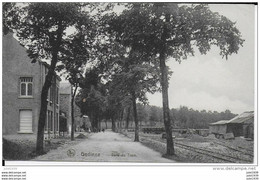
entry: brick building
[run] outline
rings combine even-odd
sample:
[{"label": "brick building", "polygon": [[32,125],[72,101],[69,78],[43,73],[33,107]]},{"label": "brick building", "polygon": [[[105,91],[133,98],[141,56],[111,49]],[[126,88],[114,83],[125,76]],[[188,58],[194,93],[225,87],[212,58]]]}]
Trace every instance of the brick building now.
[{"label": "brick building", "polygon": [[[17,40],[13,38],[13,34],[10,33],[3,36],[2,41],[3,46],[2,57],[2,103],[3,118],[2,121],[2,129],[3,135],[14,134],[37,134],[38,121],[39,117],[41,100],[40,99],[41,91],[49,66],[46,62],[38,61],[35,63],[31,63],[32,59],[29,58],[24,47],[21,46]],[[45,135],[48,137],[58,135],[59,127],[59,83],[61,79],[57,76],[56,76],[49,91],[46,123],[45,130]]]},{"label": "brick building", "polygon": [[72,91],[72,87],[70,83],[60,83],[60,102],[61,106],[60,107],[60,111],[64,114],[67,119],[67,132],[70,133],[71,131],[71,103]]}]

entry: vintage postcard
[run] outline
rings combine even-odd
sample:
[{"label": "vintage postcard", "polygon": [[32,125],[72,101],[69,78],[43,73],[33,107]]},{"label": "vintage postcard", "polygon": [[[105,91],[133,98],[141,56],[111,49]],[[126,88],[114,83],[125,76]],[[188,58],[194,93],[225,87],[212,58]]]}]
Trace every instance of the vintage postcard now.
[{"label": "vintage postcard", "polygon": [[253,167],[258,164],[257,141],[257,71],[257,45],[256,19],[257,3],[193,3],[155,2],[65,2],[51,2],[47,3],[33,2],[3,2],[2,7],[2,152],[3,165],[53,165],[57,164],[78,165],[122,164],[131,165],[165,165],[176,166],[183,165],[214,166],[240,165]]}]

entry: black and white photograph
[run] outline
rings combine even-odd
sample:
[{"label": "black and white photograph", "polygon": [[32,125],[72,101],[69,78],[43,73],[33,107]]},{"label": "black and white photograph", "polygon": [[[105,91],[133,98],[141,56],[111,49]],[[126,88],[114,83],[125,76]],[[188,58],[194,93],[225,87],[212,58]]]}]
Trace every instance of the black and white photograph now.
[{"label": "black and white photograph", "polygon": [[99,165],[103,163],[116,164],[124,163],[128,164],[177,165],[237,165],[250,166],[258,164],[257,93],[257,2],[245,3],[212,3],[140,2],[2,2],[2,158],[4,165],[15,165],[23,162],[28,164],[61,163],[79,163]]}]

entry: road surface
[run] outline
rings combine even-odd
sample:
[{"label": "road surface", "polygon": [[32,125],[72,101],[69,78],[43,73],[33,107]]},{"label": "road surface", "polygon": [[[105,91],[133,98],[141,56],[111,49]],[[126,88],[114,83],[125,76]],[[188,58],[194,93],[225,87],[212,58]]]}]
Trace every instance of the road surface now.
[{"label": "road surface", "polygon": [[116,133],[109,131],[104,132],[96,133],[86,139],[75,145],[69,146],[64,146],[57,149],[49,151],[46,155],[39,156],[33,160],[62,161],[70,161],[99,162],[129,162],[160,163],[174,163],[175,161],[163,158],[161,154],[155,151],[144,146],[138,142],[134,142],[130,139],[121,134]]}]

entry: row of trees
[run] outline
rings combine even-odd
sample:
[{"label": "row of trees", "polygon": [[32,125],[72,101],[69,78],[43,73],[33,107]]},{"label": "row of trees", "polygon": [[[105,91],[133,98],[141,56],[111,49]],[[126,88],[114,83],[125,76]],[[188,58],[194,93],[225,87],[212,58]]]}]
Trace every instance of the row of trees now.
[{"label": "row of trees", "polygon": [[[89,115],[94,123],[104,116],[113,120],[121,117],[124,111],[131,112],[135,123],[135,141],[138,141],[138,129],[137,102],[148,103],[145,94],[149,92],[161,91],[163,99],[163,118],[166,131],[167,145],[166,154],[170,155],[174,154],[174,149],[172,137],[170,113],[168,99],[168,81],[170,73],[165,61],[171,57],[180,62],[188,56],[194,54],[194,47],[197,47],[202,54],[206,54],[212,45],[218,46],[220,50],[220,55],[224,57],[236,53],[243,42],[240,33],[233,22],[220,14],[212,12],[206,4],[189,5],[179,5],[175,3],[161,3],[124,3],[120,4],[114,3],[26,3],[22,4],[16,3],[5,3],[3,9],[3,27],[5,33],[11,29],[16,33],[21,44],[28,49],[29,56],[33,59],[50,59],[50,67],[41,93],[41,107],[38,128],[36,153],[41,154],[43,150],[43,137],[47,106],[47,94],[56,70],[67,72],[67,77],[73,86],[75,96],[78,86],[82,88],[78,97],[82,112]],[[120,13],[116,13],[112,10],[119,7],[125,9]],[[85,72],[84,64],[89,64],[90,68]],[[108,104],[99,109],[97,104]],[[74,33],[67,33],[73,28]],[[131,107],[132,111],[124,110]],[[87,109],[95,109],[96,112],[91,111]]]},{"label": "row of trees", "polygon": [[[191,108],[189,108],[185,106],[181,106],[180,108],[174,109],[175,108],[170,109],[170,117],[172,124],[174,128],[182,128],[205,129],[209,128],[209,124],[221,120],[229,120],[236,116],[236,114],[232,114],[230,110],[226,110],[222,112],[201,110],[202,111],[195,110]],[[163,109],[159,107],[139,104],[138,107],[139,120],[147,123],[142,123],[144,124],[155,125],[159,124],[163,122]]]},{"label": "row of trees", "polygon": [[216,122],[220,120],[229,120],[236,116],[236,114],[231,113],[230,110],[227,110],[223,112],[211,111],[201,110],[203,111],[201,111],[190,109],[184,106],[183,106],[178,109],[171,109],[171,113],[174,124],[176,127],[200,129],[200,128],[205,129],[203,128],[207,129],[208,128],[210,123]]},{"label": "row of trees", "polygon": [[[229,120],[237,116],[237,114],[233,114],[230,110],[226,110],[222,112],[201,110],[200,111],[189,108],[185,106],[182,106],[176,109],[174,108],[170,109],[170,117],[173,128],[180,128],[203,129],[208,129],[210,123],[216,122],[220,120]],[[137,106],[137,116],[141,126],[142,127],[150,126],[155,127],[161,127],[163,124],[163,109],[157,106],[145,105],[138,103]],[[119,117],[115,119],[115,123],[118,124],[118,128],[124,129],[128,129],[131,124],[131,129],[134,121],[133,115],[131,107],[126,107],[125,109]],[[110,119],[104,118],[103,121],[110,121]]]}]

